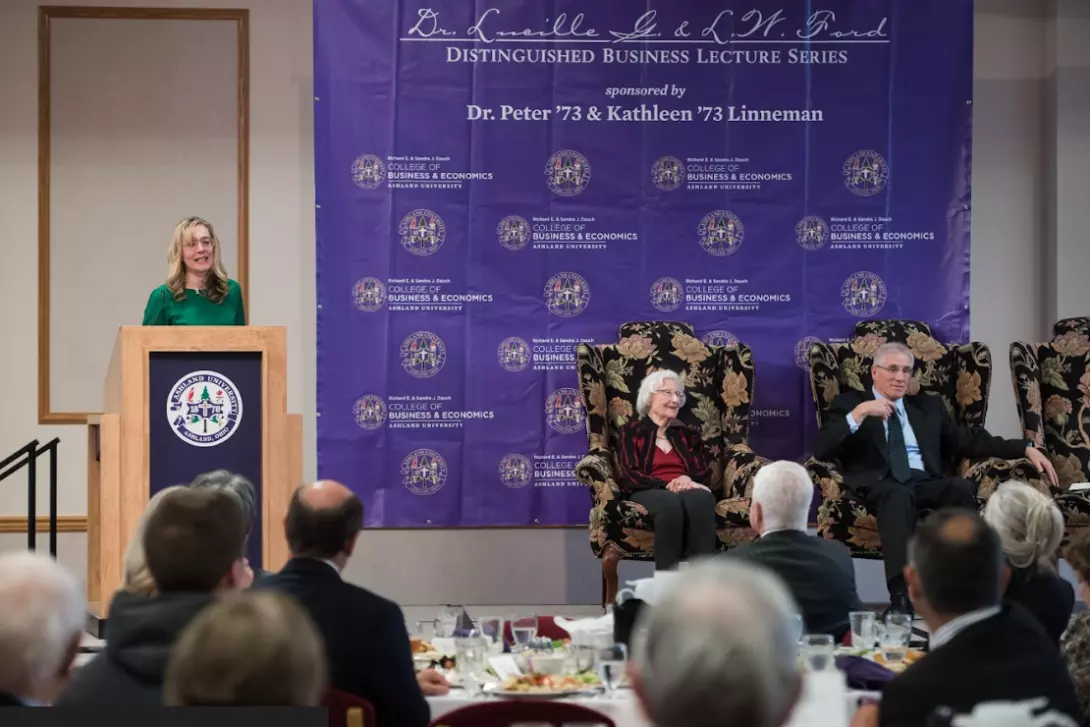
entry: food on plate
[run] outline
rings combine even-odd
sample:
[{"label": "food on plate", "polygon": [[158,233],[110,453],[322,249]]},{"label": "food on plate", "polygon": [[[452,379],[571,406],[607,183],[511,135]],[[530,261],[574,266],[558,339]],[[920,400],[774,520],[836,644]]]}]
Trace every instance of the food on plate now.
[{"label": "food on plate", "polygon": [[435,646],[428,641],[423,639],[414,638],[410,639],[412,654],[422,654],[435,652],[436,650]]},{"label": "food on plate", "polygon": [[902,662],[887,662],[880,650],[876,651],[873,656],[874,661],[887,667],[899,667],[903,668],[912,664],[919,659],[925,656],[925,652],[913,649],[908,649]]},{"label": "food on plate", "polygon": [[501,689],[506,692],[518,692],[530,694],[575,691],[582,690],[598,683],[597,677],[592,674],[573,676],[568,676],[541,674],[528,674],[509,677],[502,682]]},{"label": "food on plate", "polygon": [[429,667],[442,670],[453,670],[456,666],[456,658],[453,656],[443,656],[431,659]]}]

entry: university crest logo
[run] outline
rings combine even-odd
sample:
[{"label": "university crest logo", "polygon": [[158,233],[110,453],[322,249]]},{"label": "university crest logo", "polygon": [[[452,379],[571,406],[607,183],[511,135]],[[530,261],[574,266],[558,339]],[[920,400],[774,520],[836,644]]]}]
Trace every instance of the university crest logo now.
[{"label": "university crest logo", "polygon": [[830,229],[826,221],[820,217],[814,216],[806,216],[795,226],[796,241],[802,248],[808,251],[819,250],[829,238]]},{"label": "university crest logo", "polygon": [[426,256],[431,255],[438,251],[443,244],[446,235],[445,224],[438,214],[433,211],[425,209],[417,209],[404,216],[399,225],[398,230],[402,246],[411,253],[418,256]]},{"label": "university crest logo", "polygon": [[711,255],[723,257],[732,254],[738,250],[744,240],[744,227],[740,219],[733,213],[723,210],[716,210],[704,216],[700,222],[698,232],[701,247]]},{"label": "university crest logo", "polygon": [[366,277],[356,282],[353,288],[353,301],[358,310],[366,312],[375,312],[381,309],[385,303],[387,298],[386,286],[378,278]]},{"label": "university crest logo", "polygon": [[530,347],[525,340],[519,337],[510,337],[503,340],[497,350],[497,357],[500,364],[505,370],[512,372],[519,372],[525,370],[530,363],[531,359]]},{"label": "university crest logo", "polygon": [[447,465],[443,457],[433,450],[424,448],[411,451],[404,459],[401,466],[402,484],[411,492],[416,495],[425,496],[434,494],[442,488],[446,481],[448,473]]},{"label": "university crest logo", "polygon": [[653,283],[650,290],[650,297],[653,307],[662,312],[672,312],[679,307],[684,298],[684,290],[682,284],[676,279],[669,277],[661,277]]},{"label": "university crest logo", "polygon": [[352,165],[351,172],[354,183],[361,189],[372,190],[380,186],[387,176],[383,161],[378,157],[372,154],[365,154],[356,158]]},{"label": "university crest logo", "polygon": [[429,378],[436,375],[443,367],[446,360],[447,352],[445,344],[441,338],[435,334],[427,331],[417,331],[406,338],[401,345],[399,352],[402,368],[411,375],[418,378]]},{"label": "university crest logo", "polygon": [[552,155],[546,164],[545,173],[549,189],[556,194],[562,196],[574,196],[583,192],[591,180],[591,167],[587,159],[580,153],[570,150],[562,150]]},{"label": "university crest logo", "polygon": [[680,187],[684,179],[685,173],[685,165],[678,158],[671,156],[663,156],[656,160],[651,168],[652,181],[658,189],[665,191],[673,191]]},{"label": "university crest logo", "polygon": [[530,226],[527,220],[517,215],[512,215],[502,219],[497,227],[498,240],[503,247],[509,250],[516,251],[525,247],[531,238]]},{"label": "university crest logo", "polygon": [[885,188],[889,177],[889,169],[886,160],[879,154],[872,150],[861,150],[848,157],[843,166],[842,171],[846,188],[857,196],[868,197],[878,194]]},{"label": "university crest logo", "polygon": [[382,398],[376,395],[365,395],[356,400],[353,411],[355,421],[359,427],[365,430],[372,430],[380,428],[386,419],[386,407]]},{"label": "university crest logo", "polygon": [[521,454],[513,453],[503,457],[499,464],[499,473],[501,482],[506,486],[513,489],[521,488],[532,482],[532,469],[530,460]]},{"label": "university crest logo", "polygon": [[178,380],[171,390],[167,400],[166,414],[169,422],[176,435],[189,444],[200,447],[211,447],[223,443],[233,435],[242,419],[243,403],[238,389],[230,379],[215,371],[201,370],[192,372]]},{"label": "university crest logo", "polygon": [[575,388],[566,387],[555,390],[547,399],[545,407],[546,421],[552,429],[562,434],[573,434],[585,430],[586,412],[579,393]]},{"label": "university crest logo", "polygon": [[809,370],[809,350],[811,345],[815,343],[820,343],[822,339],[812,336],[805,336],[797,342],[794,348],[794,359],[797,366],[805,370]]},{"label": "university crest logo", "polygon": [[587,281],[580,275],[570,272],[563,272],[555,275],[548,280],[544,290],[545,300],[549,313],[562,317],[575,317],[582,313],[589,303],[591,292]]},{"label": "university crest logo", "polygon": [[847,311],[853,315],[860,317],[868,317],[877,314],[882,308],[886,302],[887,292],[885,282],[877,275],[868,271],[860,271],[849,276],[842,285],[841,292],[842,304]]},{"label": "university crest logo", "polygon": [[725,347],[739,342],[738,338],[729,332],[724,330],[715,330],[702,337],[702,342],[707,346],[712,346]]}]

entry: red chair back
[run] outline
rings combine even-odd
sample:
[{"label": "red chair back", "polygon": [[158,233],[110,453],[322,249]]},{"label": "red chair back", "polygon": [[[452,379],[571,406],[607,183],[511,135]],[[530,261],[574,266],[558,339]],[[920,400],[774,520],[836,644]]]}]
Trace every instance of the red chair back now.
[{"label": "red chair back", "polygon": [[616,727],[612,720],[598,711],[576,704],[563,702],[519,699],[507,701],[483,702],[461,707],[433,720],[431,727],[510,727],[513,723],[524,722],[546,723],[559,727],[571,723],[602,725],[606,727]]},{"label": "red chair back", "polygon": [[[565,640],[570,638],[570,634],[556,624],[553,616],[538,616],[537,638],[547,638],[553,640]],[[514,643],[511,624],[511,620],[507,618],[504,628],[504,638],[509,643]]]},{"label": "red chair back", "polygon": [[[375,727],[377,723],[374,707],[369,701],[351,693],[338,690],[330,689],[324,695],[320,706],[328,708],[328,727]],[[356,717],[361,717],[362,721]]]}]

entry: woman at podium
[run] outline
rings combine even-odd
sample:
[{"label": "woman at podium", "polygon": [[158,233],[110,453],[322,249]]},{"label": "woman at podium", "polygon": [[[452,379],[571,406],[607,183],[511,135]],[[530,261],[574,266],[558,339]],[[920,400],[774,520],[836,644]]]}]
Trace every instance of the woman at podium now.
[{"label": "woman at podium", "polygon": [[169,273],[166,282],[152,291],[144,311],[143,325],[241,326],[246,324],[241,289],[235,280],[229,279],[221,259],[220,243],[210,223],[198,217],[191,217],[177,223],[168,252]]}]

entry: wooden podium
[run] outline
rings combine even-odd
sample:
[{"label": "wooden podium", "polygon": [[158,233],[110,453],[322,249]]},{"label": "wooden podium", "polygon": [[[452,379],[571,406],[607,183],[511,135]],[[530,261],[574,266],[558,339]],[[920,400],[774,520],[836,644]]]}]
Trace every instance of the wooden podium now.
[{"label": "wooden podium", "polygon": [[157,327],[127,326],[119,328],[107,373],[103,415],[88,418],[88,600],[95,611],[105,618],[112,595],[122,581],[124,553],[151,495],[168,486],[189,484],[197,474],[223,468],[248,477],[258,490],[259,517],[252,530],[248,552],[252,565],[277,571],[289,557],[282,525],[293,489],[302,482],[302,417],[287,414],[286,329],[279,327]]}]

